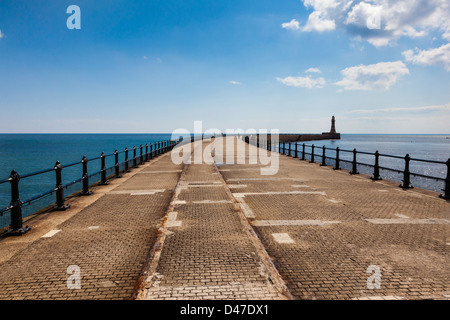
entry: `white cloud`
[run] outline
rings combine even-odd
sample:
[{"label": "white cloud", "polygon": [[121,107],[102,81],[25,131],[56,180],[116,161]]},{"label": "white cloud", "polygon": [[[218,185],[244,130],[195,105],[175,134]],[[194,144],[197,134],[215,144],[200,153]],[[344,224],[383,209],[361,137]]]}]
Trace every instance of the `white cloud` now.
[{"label": "white cloud", "polygon": [[304,72],[306,73],[321,73],[321,70],[318,68],[313,67],[309,68],[309,69]]},{"label": "white cloud", "polygon": [[229,81],[230,84],[236,85],[240,85],[241,83],[237,81]]},{"label": "white cloud", "polygon": [[307,24],[304,26],[302,30],[307,32],[314,31],[322,32],[327,31],[334,30],[336,27],[335,21],[330,19],[326,19],[326,14],[323,13],[318,11],[314,11],[314,12],[310,14]]},{"label": "white cloud", "polygon": [[363,65],[347,68],[341,71],[344,78],[340,81],[335,84],[341,86],[346,90],[389,90],[392,85],[396,83],[399,78],[410,73],[405,64],[401,61],[397,61],[395,62],[382,62],[371,65]]},{"label": "white cloud", "polygon": [[415,51],[409,50],[402,53],[405,57],[406,61],[416,64],[421,65],[427,66],[434,65],[442,66],[448,71],[450,71],[450,43],[440,47],[427,50],[422,50],[416,49]]},{"label": "white cloud", "polygon": [[345,30],[357,39],[363,39],[378,47],[392,44],[400,37],[416,38],[425,36],[434,31],[440,32],[443,39],[450,40],[450,4],[448,0],[302,0],[305,7],[313,10],[306,24],[303,28],[296,23],[296,30],[324,32],[340,28]]},{"label": "white cloud", "polygon": [[282,23],[281,27],[290,30],[300,30],[299,22],[295,19],[292,19],[290,22],[286,23]]},{"label": "white cloud", "polygon": [[405,107],[391,108],[369,109],[353,110],[348,112],[348,113],[353,114],[363,114],[386,113],[408,112],[441,111],[450,111],[450,102],[449,104],[441,105],[424,106],[420,107]]},{"label": "white cloud", "polygon": [[306,88],[310,89],[315,88],[322,88],[325,86],[326,82],[324,78],[312,79],[314,78],[308,77],[296,77],[288,76],[290,77],[282,78],[277,78],[277,82],[278,81],[286,85],[286,86],[290,86]]},{"label": "white cloud", "polygon": [[0,29],[0,39],[4,37],[4,35]]},{"label": "white cloud", "polygon": [[324,12],[330,9],[332,9],[337,8],[340,4],[341,6],[341,1],[331,0],[302,0],[304,4],[304,6],[308,8],[311,7],[315,9],[317,11]]},{"label": "white cloud", "polygon": [[381,29],[381,16],[382,6],[378,5],[373,5],[369,3],[364,2],[360,2],[351,8],[351,11],[348,12],[347,17],[345,24],[352,24],[357,25],[361,27],[366,27],[369,29]]}]

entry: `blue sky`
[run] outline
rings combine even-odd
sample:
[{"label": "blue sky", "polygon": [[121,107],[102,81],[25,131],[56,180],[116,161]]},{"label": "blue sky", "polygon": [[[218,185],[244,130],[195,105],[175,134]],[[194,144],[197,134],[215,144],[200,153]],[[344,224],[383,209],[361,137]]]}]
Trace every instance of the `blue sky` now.
[{"label": "blue sky", "polygon": [[[450,133],[450,7],[447,0],[363,0],[208,1],[194,0],[172,1],[92,1],[74,0],[68,1],[2,0],[0,8],[0,132],[56,132],[121,133],[171,132],[178,128],[193,129],[194,120],[202,120],[204,129],[249,128],[278,129],[282,132],[320,132],[328,130],[331,116],[336,115],[338,132],[347,133]],[[70,4],[81,8],[81,29],[68,30],[66,24],[69,15],[66,10]]]}]

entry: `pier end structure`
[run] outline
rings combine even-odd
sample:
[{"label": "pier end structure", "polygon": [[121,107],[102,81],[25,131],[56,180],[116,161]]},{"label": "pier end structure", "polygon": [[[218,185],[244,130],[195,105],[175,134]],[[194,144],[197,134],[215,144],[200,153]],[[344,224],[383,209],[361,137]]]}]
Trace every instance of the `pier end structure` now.
[{"label": "pier end structure", "polygon": [[[317,141],[316,140],[341,140],[341,134],[336,131],[336,124],[335,126],[336,121],[335,116],[332,116],[331,123],[331,128],[329,132],[324,132],[320,134],[287,134],[279,133],[279,142],[285,143],[292,142]],[[271,141],[271,136],[269,133],[267,136],[267,141]],[[259,133],[258,136],[258,141],[259,139]]]}]

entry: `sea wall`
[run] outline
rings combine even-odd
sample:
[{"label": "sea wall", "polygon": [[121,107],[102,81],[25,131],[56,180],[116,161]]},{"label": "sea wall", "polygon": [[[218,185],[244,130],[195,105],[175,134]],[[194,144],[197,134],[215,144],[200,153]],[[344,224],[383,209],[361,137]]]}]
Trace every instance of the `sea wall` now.
[{"label": "sea wall", "polygon": [[[340,133],[330,134],[332,133],[324,133],[320,134],[280,134],[279,137],[279,141],[282,142],[296,142],[305,141],[326,140],[338,140],[342,137],[340,137]],[[267,141],[271,141],[271,134],[267,135]]]}]

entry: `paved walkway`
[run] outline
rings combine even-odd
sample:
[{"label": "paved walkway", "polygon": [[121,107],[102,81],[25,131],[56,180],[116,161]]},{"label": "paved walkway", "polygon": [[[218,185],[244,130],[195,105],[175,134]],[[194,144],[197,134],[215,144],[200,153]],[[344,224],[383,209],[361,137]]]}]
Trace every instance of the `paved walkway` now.
[{"label": "paved walkway", "polygon": [[[173,165],[170,155],[166,154],[125,175],[124,178],[112,180],[111,186],[96,188],[93,196],[73,199],[71,208],[65,212],[52,212],[43,219],[31,222],[32,230],[22,237],[3,239],[0,243],[0,257],[3,261],[0,265],[0,299],[130,299],[136,291],[136,284],[157,236],[157,227],[161,218],[166,214],[168,205],[182,170],[182,165]],[[81,278],[80,289],[69,289],[66,282],[75,270],[67,268],[73,265],[79,267]],[[80,206],[85,206],[90,197],[99,197],[94,202],[80,210]],[[61,216],[67,216],[74,215],[61,223]],[[105,194],[104,189],[110,190]]]},{"label": "paved walkway", "polygon": [[[365,176],[350,176],[347,171],[335,171],[330,168],[285,156],[280,156],[280,170],[274,176],[260,176],[259,165],[222,165],[219,169],[248,218],[294,297],[301,299],[450,299],[449,279],[450,219],[450,203],[415,189],[405,191],[398,187],[398,183],[391,183],[387,181],[373,182]],[[242,150],[246,145],[239,140],[237,147]],[[380,283],[374,279],[379,274]]]},{"label": "paved walkway", "polygon": [[[259,241],[237,205],[214,164],[187,164],[182,174],[164,226],[165,237],[159,259],[148,272],[145,287],[138,297],[142,299],[287,299],[282,293],[285,289],[282,281],[274,270]],[[198,142],[194,148],[210,155],[211,142]]]},{"label": "paved walkway", "polygon": [[[261,164],[249,164],[249,155],[258,152],[257,148],[235,139],[233,152],[222,152],[217,148],[225,139],[219,138],[212,141],[197,142],[183,157],[201,153],[214,156],[215,163],[175,165],[169,154],[159,157],[106,186],[95,188],[95,195],[70,200],[73,206],[65,212],[52,212],[32,221],[32,230],[23,237],[2,239],[0,243],[0,299],[298,299],[450,299],[449,276],[449,259],[450,203],[416,189],[404,191],[388,181],[373,182],[365,176],[351,176],[345,171],[339,171],[280,155],[279,171],[273,175],[260,175]],[[81,278],[80,289],[68,289],[68,266],[79,267]],[[246,163],[224,165],[224,157]]]}]

